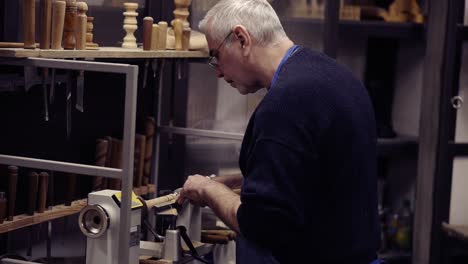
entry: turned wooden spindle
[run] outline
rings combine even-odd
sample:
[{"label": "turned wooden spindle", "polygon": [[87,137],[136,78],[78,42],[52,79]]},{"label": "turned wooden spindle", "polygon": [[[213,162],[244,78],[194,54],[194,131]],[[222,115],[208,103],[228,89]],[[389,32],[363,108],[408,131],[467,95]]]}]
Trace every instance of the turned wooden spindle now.
[{"label": "turned wooden spindle", "polygon": [[153,21],[154,21],[152,17],[145,17],[143,21],[143,50],[151,50],[152,33]]},{"label": "turned wooden spindle", "polygon": [[178,19],[176,19],[172,21],[173,31],[174,29],[175,43],[175,50],[183,50],[182,40],[183,28],[183,24],[182,20]]},{"label": "turned wooden spindle", "polygon": [[40,0],[40,49],[50,49],[51,27],[52,2],[52,0]]},{"label": "turned wooden spindle", "polygon": [[134,33],[137,29],[138,28],[137,24],[137,20],[136,18],[139,14],[135,11],[138,7],[138,3],[124,3],[124,7],[126,11],[122,14],[125,16],[124,20],[123,29],[125,30],[126,34],[126,35],[123,40],[122,48],[126,48],[135,49],[137,48],[136,37],[135,39]]},{"label": "turned wooden spindle", "polygon": [[192,1],[190,0],[174,0],[175,8],[175,9],[173,12],[175,19],[180,19],[183,23],[183,27],[189,27],[190,25],[187,19],[190,13],[189,12],[189,8],[191,4]]},{"label": "turned wooden spindle", "polygon": [[65,12],[66,6],[66,2],[64,1],[55,1],[53,4],[52,28],[52,37],[51,48],[54,49],[62,49],[62,40],[64,28]]},{"label": "turned wooden spindle", "polygon": [[14,216],[16,197],[17,189],[18,171],[18,167],[14,166],[9,166],[8,169],[8,178],[9,183],[8,194],[8,215],[7,217],[8,221],[12,221]]},{"label": "turned wooden spindle", "polygon": [[163,21],[162,21],[158,23],[159,28],[158,33],[159,31],[158,42],[158,50],[165,50],[166,48],[167,34],[168,26],[167,22]]},{"label": "turned wooden spindle", "polygon": [[23,28],[24,48],[27,49],[35,49],[36,45],[35,40],[35,1],[33,0],[24,0],[23,3]]},{"label": "turned wooden spindle", "polygon": [[77,20],[75,36],[76,42],[76,49],[79,50],[85,50],[86,48],[86,36],[87,20],[86,11],[88,11],[88,5],[84,2],[78,2],[77,5]]},{"label": "turned wooden spindle", "polygon": [[76,24],[77,8],[76,0],[66,0],[65,22],[64,26],[63,41],[64,49],[75,49],[76,44],[75,33]]}]

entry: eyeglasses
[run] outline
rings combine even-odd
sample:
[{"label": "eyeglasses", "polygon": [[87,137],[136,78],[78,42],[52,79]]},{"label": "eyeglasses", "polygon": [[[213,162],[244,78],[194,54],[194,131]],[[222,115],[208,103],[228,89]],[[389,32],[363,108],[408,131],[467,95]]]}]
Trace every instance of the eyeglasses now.
[{"label": "eyeglasses", "polygon": [[220,48],[224,45],[233,32],[232,30],[225,38],[222,42],[218,47],[217,49],[213,50],[210,51],[210,55],[208,61],[208,65],[214,68],[217,68],[219,65],[218,60],[218,56]]}]

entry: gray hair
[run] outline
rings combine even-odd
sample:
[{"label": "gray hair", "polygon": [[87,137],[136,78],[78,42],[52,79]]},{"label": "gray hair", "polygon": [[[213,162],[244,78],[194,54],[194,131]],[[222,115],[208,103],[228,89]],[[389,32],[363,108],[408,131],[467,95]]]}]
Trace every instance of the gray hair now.
[{"label": "gray hair", "polygon": [[[276,44],[282,39],[287,38],[286,34],[276,13],[267,0],[220,0],[214,7],[209,10],[203,20],[199,23],[199,27],[202,32],[209,35],[215,41],[221,42],[236,25],[243,25],[257,42],[263,46],[272,46]],[[227,46],[231,40],[226,40]]]}]

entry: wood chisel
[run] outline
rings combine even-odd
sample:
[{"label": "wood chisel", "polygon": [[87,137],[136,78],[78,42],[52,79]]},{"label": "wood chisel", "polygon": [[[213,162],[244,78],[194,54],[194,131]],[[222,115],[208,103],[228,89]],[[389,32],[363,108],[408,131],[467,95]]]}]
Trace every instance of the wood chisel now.
[{"label": "wood chisel", "polygon": [[38,203],[39,203],[38,209],[38,213],[42,213],[46,210],[47,194],[48,188],[49,174],[46,172],[41,172],[39,175],[39,199]]},{"label": "wood chisel", "polygon": [[49,117],[48,102],[48,92],[47,88],[48,74],[48,70],[47,68],[43,68],[42,77],[42,85],[43,95],[44,113],[44,119],[45,121],[49,121]]},{"label": "wood chisel", "polygon": [[76,102],[75,107],[78,111],[83,112],[84,112],[84,102],[83,104],[84,96],[84,71],[82,70],[80,70],[77,78],[76,97]]},{"label": "wood chisel", "polygon": [[55,1],[53,4],[52,30],[52,35],[51,48],[57,50],[62,49],[62,40],[64,28],[65,14],[66,6],[66,2],[64,1]]},{"label": "wood chisel", "polygon": [[29,183],[28,195],[27,214],[30,215],[34,215],[34,212],[36,208],[37,195],[38,189],[38,174],[35,172],[30,172],[28,177]]},{"label": "wood chisel", "polygon": [[71,100],[72,94],[71,95],[72,87],[72,72],[68,70],[68,75],[66,85],[66,132],[67,138],[69,141],[71,134],[71,129],[72,123],[71,117],[72,119],[72,104]]},{"label": "wood chisel", "polygon": [[50,90],[49,93],[49,103],[52,104],[53,104],[55,96],[55,79],[56,69],[52,67],[51,72]]},{"label": "wood chisel", "polygon": [[9,186],[8,193],[8,221],[12,221],[14,216],[16,197],[17,188],[18,172],[18,167],[14,166],[9,166],[8,169]]},{"label": "wood chisel", "polygon": [[40,0],[40,49],[46,49],[46,50],[50,49],[51,32],[52,0]]}]

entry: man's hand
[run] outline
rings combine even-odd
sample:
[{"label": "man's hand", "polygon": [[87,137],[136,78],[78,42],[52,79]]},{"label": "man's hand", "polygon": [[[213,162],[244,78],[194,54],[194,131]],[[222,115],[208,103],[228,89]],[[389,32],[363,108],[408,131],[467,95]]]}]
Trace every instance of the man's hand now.
[{"label": "man's hand", "polygon": [[208,201],[206,201],[210,198],[206,196],[206,188],[215,188],[217,187],[212,185],[220,184],[215,182],[209,178],[205,176],[199,175],[190,175],[186,181],[183,186],[178,199],[178,203],[181,204],[188,200],[193,203],[200,206],[206,206]]}]

